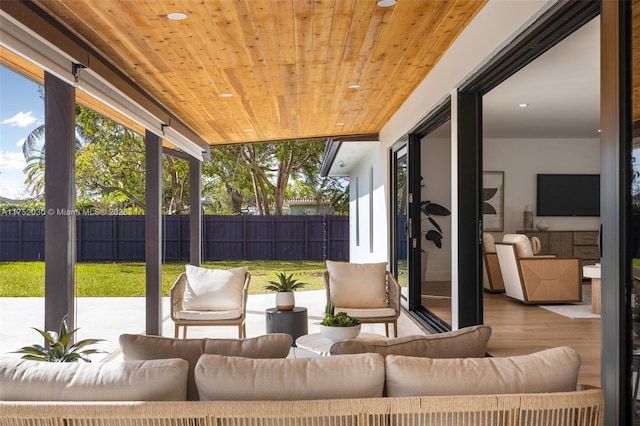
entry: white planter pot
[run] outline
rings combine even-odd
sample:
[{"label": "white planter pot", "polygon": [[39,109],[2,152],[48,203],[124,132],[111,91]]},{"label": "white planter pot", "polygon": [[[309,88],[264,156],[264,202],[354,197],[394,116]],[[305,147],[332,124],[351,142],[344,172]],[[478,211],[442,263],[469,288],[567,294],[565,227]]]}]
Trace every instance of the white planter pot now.
[{"label": "white planter pot", "polygon": [[359,325],[348,327],[335,327],[320,325],[320,331],[324,338],[332,342],[335,342],[352,339],[356,338],[360,333],[361,325]]},{"label": "white planter pot", "polygon": [[281,311],[291,311],[295,307],[295,303],[294,292],[276,292],[276,308]]}]

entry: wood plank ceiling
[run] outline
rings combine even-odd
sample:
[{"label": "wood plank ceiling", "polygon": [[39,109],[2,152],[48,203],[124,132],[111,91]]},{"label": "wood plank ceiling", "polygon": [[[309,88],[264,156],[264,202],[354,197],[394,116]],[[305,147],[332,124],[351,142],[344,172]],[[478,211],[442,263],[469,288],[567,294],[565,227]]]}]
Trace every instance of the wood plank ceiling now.
[{"label": "wood plank ceiling", "polygon": [[[458,35],[484,5],[487,0],[401,0],[391,8],[378,7],[375,0],[107,0],[35,0],[36,4],[111,61],[114,65],[188,125],[209,144],[235,143],[377,133],[433,67]],[[185,20],[170,20],[166,16],[174,11],[188,14]]]}]

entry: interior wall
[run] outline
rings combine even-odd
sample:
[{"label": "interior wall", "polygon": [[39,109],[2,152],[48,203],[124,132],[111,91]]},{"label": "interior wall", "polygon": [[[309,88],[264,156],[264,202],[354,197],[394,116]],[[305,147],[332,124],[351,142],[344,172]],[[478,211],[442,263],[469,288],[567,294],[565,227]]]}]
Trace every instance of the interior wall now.
[{"label": "interior wall", "polygon": [[524,139],[520,140],[486,139],[483,143],[483,167],[485,171],[504,171],[504,232],[491,232],[500,240],[505,233],[512,233],[523,228],[523,212],[526,205],[530,205],[534,213],[534,226],[543,219],[549,226],[549,230],[599,230],[600,218],[588,217],[537,217],[535,213],[536,209],[536,173],[583,174],[600,174],[600,139],[594,139]]},{"label": "interior wall", "polygon": [[[422,179],[421,197],[422,201],[430,200],[451,210],[451,139],[432,139],[426,136],[421,143],[421,173]],[[428,253],[426,275],[426,281],[440,281],[451,280],[451,251],[452,243],[451,216],[431,216],[442,227],[442,248],[436,247],[434,243],[425,239],[423,234],[429,229],[433,229],[426,216],[423,215],[421,225],[422,232],[421,243],[422,250]]]}]

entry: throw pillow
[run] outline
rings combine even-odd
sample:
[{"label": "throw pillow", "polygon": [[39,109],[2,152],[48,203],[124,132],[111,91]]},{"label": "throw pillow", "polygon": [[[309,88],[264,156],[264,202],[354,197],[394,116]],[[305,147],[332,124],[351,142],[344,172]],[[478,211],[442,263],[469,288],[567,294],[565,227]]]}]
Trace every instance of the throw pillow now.
[{"label": "throw pillow", "polygon": [[242,304],[242,291],[245,279],[245,275],[248,269],[245,267],[236,268],[228,270],[221,270],[202,268],[187,264],[186,269],[187,282],[184,293],[183,300],[183,309],[188,310],[227,310],[238,309]]},{"label": "throw pillow", "polygon": [[527,355],[498,358],[474,358],[434,359],[391,355],[385,358],[386,374],[386,390],[389,397],[504,394],[562,392],[576,391],[580,365],[579,355],[572,349],[567,347],[558,347]]},{"label": "throw pillow", "polygon": [[229,355],[256,358],[284,358],[288,356],[293,340],[290,334],[282,333],[275,333],[252,338],[240,339],[231,338],[225,339],[178,339],[156,336],[151,336],[131,334],[123,334],[118,338],[124,360],[143,360],[173,358],[181,358],[189,362],[187,388],[187,400],[198,400],[198,392],[195,384],[193,372],[196,364],[202,354],[212,354]]},{"label": "throw pillow", "polygon": [[487,344],[491,334],[491,327],[484,325],[479,325],[448,332],[426,335],[416,335],[376,340],[348,340],[335,343],[330,350],[331,355],[349,354],[373,352],[386,356],[391,355],[400,355],[433,358],[456,358],[485,357]]},{"label": "throw pillow", "polygon": [[188,365],[186,360],[176,359],[96,363],[53,363],[23,360],[12,357],[1,357],[0,362],[0,400],[11,401],[185,401]]},{"label": "throw pillow", "polygon": [[359,354],[351,356],[273,359],[253,359],[212,355],[202,355],[195,369],[195,378],[201,400],[298,400],[382,397],[385,375],[384,360],[379,354]]},{"label": "throw pillow", "polygon": [[386,296],[386,262],[378,263],[363,264],[343,262],[339,262],[327,260],[326,265],[329,277],[330,294],[336,308],[384,308],[388,307]]}]

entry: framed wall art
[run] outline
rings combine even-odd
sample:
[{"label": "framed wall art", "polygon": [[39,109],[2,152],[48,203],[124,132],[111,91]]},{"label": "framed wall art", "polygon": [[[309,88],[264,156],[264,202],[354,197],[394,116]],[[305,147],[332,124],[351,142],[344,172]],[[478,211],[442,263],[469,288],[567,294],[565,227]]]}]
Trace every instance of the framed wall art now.
[{"label": "framed wall art", "polygon": [[504,215],[504,171],[484,171],[483,176],[482,207],[483,217],[483,231],[503,231]]}]

